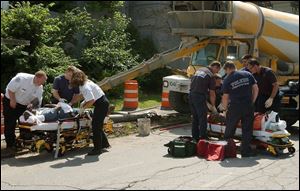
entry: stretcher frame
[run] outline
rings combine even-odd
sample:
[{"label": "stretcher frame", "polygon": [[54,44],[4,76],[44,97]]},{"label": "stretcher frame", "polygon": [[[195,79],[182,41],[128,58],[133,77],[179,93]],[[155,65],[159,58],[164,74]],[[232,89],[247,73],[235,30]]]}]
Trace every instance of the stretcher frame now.
[{"label": "stretcher frame", "polygon": [[[34,151],[40,152],[43,145],[48,152],[52,152],[52,150],[55,150],[54,155],[54,160],[60,156],[64,155],[65,152],[74,148],[82,148],[87,146],[91,143],[92,125],[91,127],[92,118],[90,114],[90,110],[85,110],[82,115],[77,114],[77,115],[71,118],[59,119],[55,122],[53,122],[57,124],[57,130],[37,130],[31,127],[37,124],[31,124],[21,123],[18,125],[20,130],[20,136],[18,136],[16,140],[18,147],[25,148],[30,146],[29,150]],[[31,139],[26,139],[22,138],[21,131],[23,130],[27,130],[29,134],[33,136]],[[68,122],[73,122],[74,124],[72,128],[68,128],[64,129],[63,125]],[[35,140],[34,136],[39,135],[37,134],[48,134],[49,132],[49,137],[46,135],[44,139],[39,137]],[[52,140],[50,136],[56,134],[55,141],[50,141],[50,144],[46,139]],[[73,139],[66,141],[68,136],[73,137]]]}]

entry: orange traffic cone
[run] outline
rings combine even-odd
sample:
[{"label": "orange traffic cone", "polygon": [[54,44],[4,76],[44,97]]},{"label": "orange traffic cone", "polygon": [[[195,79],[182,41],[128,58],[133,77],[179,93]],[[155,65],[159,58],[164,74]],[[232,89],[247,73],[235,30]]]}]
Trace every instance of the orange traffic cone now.
[{"label": "orange traffic cone", "polygon": [[161,108],[161,110],[171,110],[172,108],[169,102],[169,91],[168,89],[163,87],[162,92]]},{"label": "orange traffic cone", "polygon": [[129,80],[125,82],[124,87],[124,96],[123,109],[121,110],[133,111],[131,110],[136,110],[138,107],[138,82],[135,80]]}]

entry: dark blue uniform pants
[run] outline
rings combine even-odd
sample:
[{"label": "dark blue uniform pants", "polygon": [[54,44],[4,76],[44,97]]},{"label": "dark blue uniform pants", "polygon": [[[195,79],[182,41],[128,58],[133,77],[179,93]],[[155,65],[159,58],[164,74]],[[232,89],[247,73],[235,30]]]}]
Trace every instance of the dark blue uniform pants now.
[{"label": "dark blue uniform pants", "polygon": [[192,137],[197,140],[199,140],[200,137],[206,138],[207,136],[207,113],[206,96],[205,94],[191,93],[189,95],[189,100],[191,111],[193,116],[192,127]]},{"label": "dark blue uniform pants", "polygon": [[250,151],[251,150],[250,145],[252,139],[253,131],[254,110],[254,106],[250,103],[242,103],[238,104],[231,104],[228,109],[226,116],[226,127],[224,137],[225,140],[227,140],[234,137],[235,131],[239,121],[241,120],[242,126],[242,138],[241,153],[246,153]]},{"label": "dark blue uniform pants", "polygon": [[4,124],[4,131],[5,139],[7,147],[10,147],[15,146],[15,141],[16,137],[15,133],[16,123],[19,118],[24,112],[26,110],[27,106],[23,105],[17,103],[16,108],[11,108],[10,105],[10,100],[4,96],[3,102],[3,106]]},{"label": "dark blue uniform pants", "polygon": [[93,141],[94,147],[95,149],[99,149],[106,148],[110,146],[108,142],[107,136],[105,134],[103,130],[103,126],[104,120],[108,112],[109,106],[109,102],[106,97],[107,96],[102,96],[101,98],[97,99],[95,103],[94,104],[94,110],[92,119],[92,123]]}]

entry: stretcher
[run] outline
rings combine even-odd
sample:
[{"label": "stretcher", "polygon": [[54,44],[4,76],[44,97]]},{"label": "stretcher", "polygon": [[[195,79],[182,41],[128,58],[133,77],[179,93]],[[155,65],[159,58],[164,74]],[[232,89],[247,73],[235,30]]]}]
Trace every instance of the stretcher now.
[{"label": "stretcher", "polygon": [[[61,156],[68,150],[72,149],[77,148],[87,147],[92,141],[92,126],[91,128],[92,115],[93,113],[91,109],[86,109],[82,115],[79,115],[75,108],[75,111],[69,115],[72,117],[62,118],[52,122],[41,122],[35,117],[35,121],[28,122],[28,120],[24,120],[24,115],[29,113],[33,118],[35,114],[31,112],[27,111],[20,117],[18,126],[20,131],[19,135],[16,139],[17,147],[24,149],[28,149],[34,152],[40,152],[46,149],[49,153],[54,151],[54,158]],[[38,112],[42,112],[45,108],[40,108]]]},{"label": "stretcher", "polygon": [[[264,114],[255,113],[254,117],[253,130],[253,139],[251,143],[253,145],[257,148],[264,149],[273,155],[276,156],[283,154],[286,148],[290,154],[293,154],[295,151],[294,145],[289,138],[290,134],[286,129],[286,123],[284,120],[280,120],[278,114],[278,113],[271,111]],[[212,137],[223,138],[225,131],[226,127],[225,120],[225,116],[221,114],[216,115],[210,114],[208,117],[208,135]],[[238,140],[241,140],[242,135],[241,122],[237,126],[235,133],[234,138]]]}]

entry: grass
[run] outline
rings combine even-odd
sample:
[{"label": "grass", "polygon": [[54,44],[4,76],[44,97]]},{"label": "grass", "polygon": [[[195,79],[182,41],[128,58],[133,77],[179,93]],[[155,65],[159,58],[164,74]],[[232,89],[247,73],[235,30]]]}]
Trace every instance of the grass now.
[{"label": "grass", "polygon": [[[139,96],[139,103],[138,108],[142,109],[151,107],[160,106],[161,102],[161,94],[154,94],[140,93]],[[115,111],[120,111],[122,109],[123,105],[123,98],[107,98],[110,100],[110,104],[116,105],[115,106]]]}]

